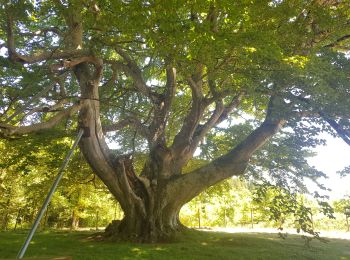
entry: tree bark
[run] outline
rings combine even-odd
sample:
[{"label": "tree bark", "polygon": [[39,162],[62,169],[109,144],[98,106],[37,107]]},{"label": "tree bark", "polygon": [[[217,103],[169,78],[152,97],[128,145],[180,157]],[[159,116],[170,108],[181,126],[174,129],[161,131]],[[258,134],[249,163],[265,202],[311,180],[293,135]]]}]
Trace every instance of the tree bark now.
[{"label": "tree bark", "polygon": [[[178,210],[169,210],[157,207],[151,212],[149,212],[145,215],[140,213],[135,210],[131,210],[125,213],[125,217],[120,221],[113,221],[106,229],[105,236],[109,238],[120,240],[129,240],[139,242],[152,242],[167,241],[171,239],[175,233],[186,228],[180,223],[179,216],[180,207]],[[163,202],[162,204],[167,204]]]}]

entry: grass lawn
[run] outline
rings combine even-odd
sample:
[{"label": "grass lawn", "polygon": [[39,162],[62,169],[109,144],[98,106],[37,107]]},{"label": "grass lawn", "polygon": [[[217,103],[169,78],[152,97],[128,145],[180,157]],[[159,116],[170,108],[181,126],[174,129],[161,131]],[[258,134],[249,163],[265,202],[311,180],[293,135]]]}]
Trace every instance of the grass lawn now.
[{"label": "grass lawn", "polygon": [[[231,234],[227,233],[196,231],[189,231],[178,237],[174,243],[160,244],[137,244],[94,241],[87,239],[91,233],[87,232],[40,232],[36,234],[27,251],[26,257],[43,256],[71,256],[75,259],[160,259],[164,260],[173,259],[215,259],[219,260],[224,259],[292,259],[296,260],[303,259],[331,260],[332,259],[350,259],[350,240],[330,239],[330,243],[322,243],[318,241],[312,241],[310,249],[304,246],[304,241],[298,236],[289,235],[286,240],[280,239],[276,234],[256,233],[237,233]],[[0,258],[15,258],[27,234],[24,232],[4,232],[0,234]]]}]

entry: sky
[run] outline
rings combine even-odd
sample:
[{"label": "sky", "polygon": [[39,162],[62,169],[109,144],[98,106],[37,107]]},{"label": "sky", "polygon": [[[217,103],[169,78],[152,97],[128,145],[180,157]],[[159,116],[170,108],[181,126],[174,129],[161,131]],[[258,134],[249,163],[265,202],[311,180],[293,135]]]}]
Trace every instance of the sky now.
[{"label": "sky", "polygon": [[[324,184],[328,188],[332,190],[329,194],[331,200],[341,199],[346,195],[350,195],[350,176],[344,177],[340,177],[336,172],[343,169],[345,167],[350,165],[350,146],[345,143],[341,138],[335,138],[329,135],[325,135],[327,142],[327,146],[319,146],[313,150],[318,153],[315,157],[308,159],[309,164],[314,166],[318,169],[326,173],[329,178],[320,182]],[[308,187],[313,185],[311,183],[307,182]]]}]

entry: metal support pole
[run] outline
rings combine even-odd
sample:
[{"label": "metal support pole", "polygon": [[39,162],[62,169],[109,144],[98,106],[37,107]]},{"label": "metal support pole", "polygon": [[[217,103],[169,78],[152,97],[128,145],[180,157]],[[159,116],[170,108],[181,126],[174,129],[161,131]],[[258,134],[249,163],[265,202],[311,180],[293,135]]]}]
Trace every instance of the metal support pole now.
[{"label": "metal support pole", "polygon": [[68,164],[68,163],[70,159],[73,154],[74,150],[78,144],[85,130],[81,129],[80,130],[74,143],[63,162],[63,163],[58,172],[58,174],[50,190],[42,207],[39,212],[33,225],[22,247],[17,256],[17,259],[22,259],[33,236],[40,222],[47,207],[50,202],[53,195],[60,181],[63,176],[64,170]]}]

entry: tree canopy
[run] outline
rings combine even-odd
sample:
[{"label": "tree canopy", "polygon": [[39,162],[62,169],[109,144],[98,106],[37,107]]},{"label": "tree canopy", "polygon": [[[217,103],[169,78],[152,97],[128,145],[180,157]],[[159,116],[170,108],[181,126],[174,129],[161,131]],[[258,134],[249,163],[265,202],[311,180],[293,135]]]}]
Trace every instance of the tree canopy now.
[{"label": "tree canopy", "polygon": [[[306,190],[302,180],[306,177],[315,181],[324,174],[307,164],[306,158],[312,155],[308,149],[324,142],[317,133],[325,132],[339,136],[350,145],[350,108],[348,101],[350,96],[348,51],[350,34],[350,10],[348,1],[327,0],[261,1],[137,1],[93,1],[77,0],[27,1],[23,0],[1,4],[0,53],[1,79],[0,136],[9,142],[50,131],[53,139],[72,135],[78,127],[84,129],[84,136],[79,146],[87,162],[120,204],[125,214],[124,220],[111,233],[142,241],[156,240],[181,228],[178,215],[182,206],[207,188],[232,176],[249,175],[251,179],[266,181],[287,189]],[[116,149],[110,149],[107,143],[114,143]]]}]

